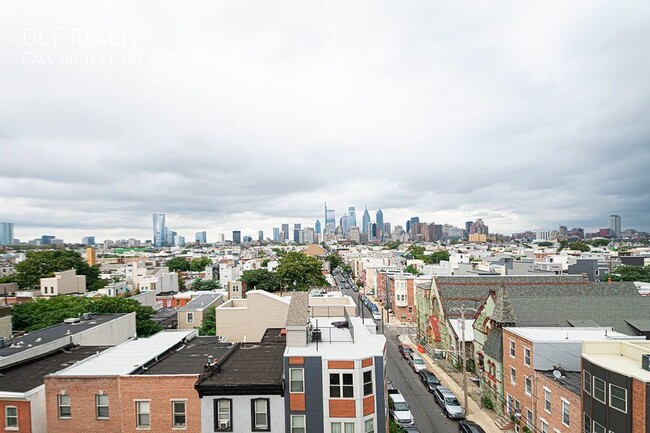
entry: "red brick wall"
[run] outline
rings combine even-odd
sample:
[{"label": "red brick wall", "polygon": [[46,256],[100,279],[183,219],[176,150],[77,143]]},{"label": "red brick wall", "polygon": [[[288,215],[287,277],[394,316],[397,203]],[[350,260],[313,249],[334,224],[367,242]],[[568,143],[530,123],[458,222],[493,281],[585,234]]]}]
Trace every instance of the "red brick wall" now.
[{"label": "red brick wall", "polygon": [[[1,427],[4,431],[4,425],[5,407],[9,406],[13,406],[17,408],[18,422],[18,432],[23,433],[31,433],[31,406],[29,401],[24,401],[0,400],[0,413],[2,417],[0,429]],[[17,430],[11,430],[15,432]]]},{"label": "red brick wall", "polygon": [[632,379],[632,433],[646,433],[646,388],[647,384],[636,379]]}]

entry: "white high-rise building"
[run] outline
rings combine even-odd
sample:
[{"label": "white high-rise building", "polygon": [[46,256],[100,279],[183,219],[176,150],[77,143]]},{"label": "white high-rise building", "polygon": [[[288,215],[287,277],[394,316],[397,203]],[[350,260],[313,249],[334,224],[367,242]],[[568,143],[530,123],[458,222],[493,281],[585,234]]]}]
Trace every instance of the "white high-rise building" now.
[{"label": "white high-rise building", "polygon": [[620,238],[621,236],[621,217],[618,215],[610,215],[609,218],[609,222],[611,233],[611,235],[615,238]]},{"label": "white high-rise building", "polygon": [[0,245],[10,245],[14,243],[14,224],[7,222],[0,222]]}]

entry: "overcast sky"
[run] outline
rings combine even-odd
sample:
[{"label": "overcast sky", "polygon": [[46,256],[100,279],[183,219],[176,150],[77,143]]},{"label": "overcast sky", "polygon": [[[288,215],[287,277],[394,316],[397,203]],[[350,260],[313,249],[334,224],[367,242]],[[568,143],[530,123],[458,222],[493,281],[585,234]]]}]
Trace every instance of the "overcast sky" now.
[{"label": "overcast sky", "polygon": [[650,229],[650,3],[646,1],[471,2],[413,1],[193,1],[83,1],[2,2],[0,13],[0,221],[15,222],[15,237],[25,241],[47,233],[72,242],[91,234],[100,240],[133,237],[150,240],[152,212],[166,212],[168,227],[193,240],[195,230],[208,230],[208,241],[237,229],[254,236],[286,221],[312,225],[316,218],[323,220],[323,201],[337,210],[337,220],[347,206],[356,205],[359,219],[365,202],[373,214],[381,206],[385,220],[399,225],[415,214],[423,221],[460,225],[481,216],[494,232],[508,233],[530,229],[556,229],[561,224],[593,230],[606,226],[609,213],[621,214],[623,228]]}]

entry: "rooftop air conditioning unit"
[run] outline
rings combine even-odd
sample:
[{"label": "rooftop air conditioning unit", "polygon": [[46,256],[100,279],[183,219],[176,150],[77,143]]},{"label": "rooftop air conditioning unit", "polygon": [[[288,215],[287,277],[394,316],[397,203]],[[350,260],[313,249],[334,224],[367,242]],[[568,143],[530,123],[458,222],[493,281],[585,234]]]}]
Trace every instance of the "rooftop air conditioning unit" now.
[{"label": "rooftop air conditioning unit", "polygon": [[73,324],[80,323],[80,318],[69,318],[64,320],[64,323],[69,324]]},{"label": "rooftop air conditioning unit", "polygon": [[228,429],[230,424],[230,422],[228,421],[220,421],[219,424],[219,428],[222,429]]}]

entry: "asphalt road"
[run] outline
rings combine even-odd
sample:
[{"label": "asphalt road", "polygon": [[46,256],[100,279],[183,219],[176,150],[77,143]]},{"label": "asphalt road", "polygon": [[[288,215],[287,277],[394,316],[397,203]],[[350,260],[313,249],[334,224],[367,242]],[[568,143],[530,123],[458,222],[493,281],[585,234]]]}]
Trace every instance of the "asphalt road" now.
[{"label": "asphalt road", "polygon": [[[387,372],[390,383],[399,390],[409,404],[415,424],[422,433],[458,433],[458,422],[445,417],[440,407],[435,401],[433,394],[429,393],[409,364],[402,357],[397,348],[399,343],[398,336],[402,332],[401,328],[384,323],[384,334],[387,340]],[[344,293],[351,296],[359,306],[358,292],[354,292],[350,289],[343,289]],[[371,317],[368,309],[363,306],[365,317]],[[378,332],[382,331],[381,321],[377,320]]]}]

